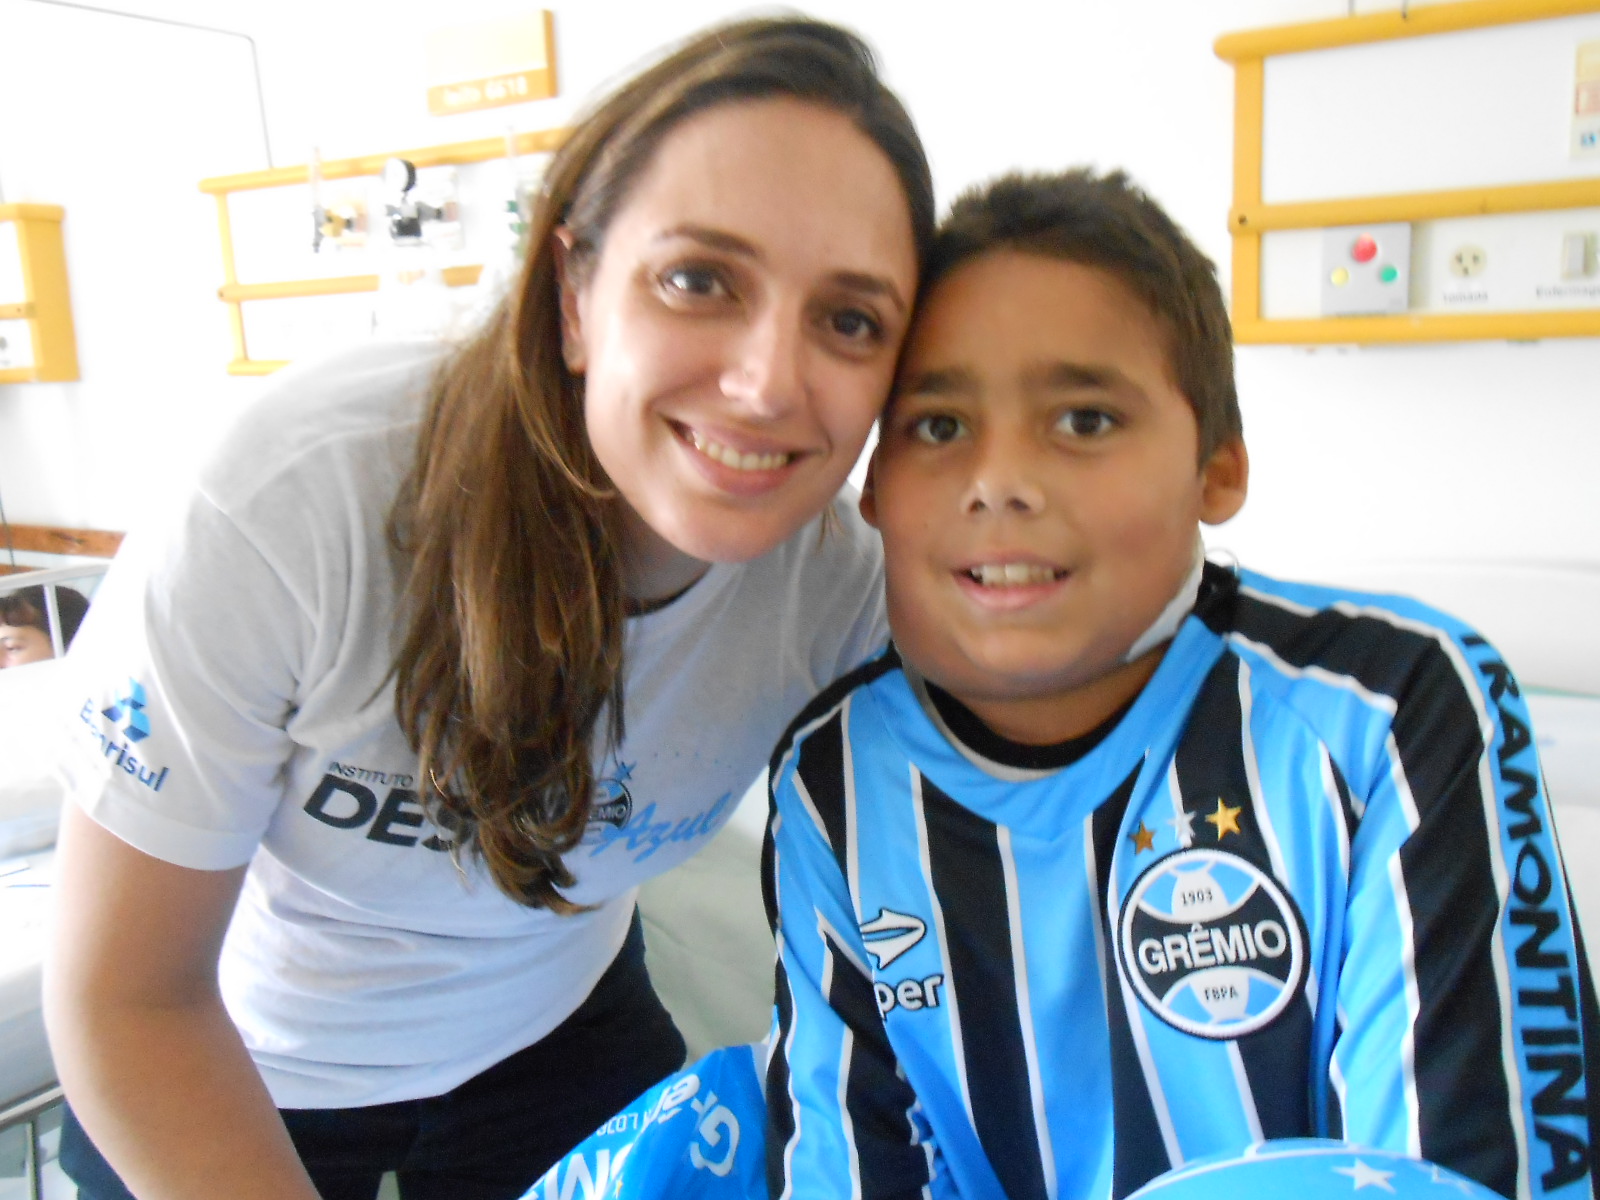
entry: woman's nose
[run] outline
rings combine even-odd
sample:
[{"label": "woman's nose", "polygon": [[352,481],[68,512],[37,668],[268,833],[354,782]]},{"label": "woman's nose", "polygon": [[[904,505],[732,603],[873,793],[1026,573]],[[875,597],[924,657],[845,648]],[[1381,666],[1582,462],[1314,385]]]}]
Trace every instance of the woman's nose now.
[{"label": "woman's nose", "polygon": [[805,346],[800,316],[774,306],[744,326],[741,334],[736,340],[721,379],[722,392],[761,416],[779,416],[797,404],[804,390],[803,365]]}]

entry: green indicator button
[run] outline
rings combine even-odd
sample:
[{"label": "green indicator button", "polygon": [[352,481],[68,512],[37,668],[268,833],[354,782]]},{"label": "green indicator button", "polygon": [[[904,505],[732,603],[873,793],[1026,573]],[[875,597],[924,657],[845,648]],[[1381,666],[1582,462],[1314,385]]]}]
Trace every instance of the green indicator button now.
[{"label": "green indicator button", "polygon": [[1399,273],[1396,267],[1392,265],[1386,265],[1379,270],[1379,278],[1382,283],[1387,284],[1393,283],[1398,279]]}]

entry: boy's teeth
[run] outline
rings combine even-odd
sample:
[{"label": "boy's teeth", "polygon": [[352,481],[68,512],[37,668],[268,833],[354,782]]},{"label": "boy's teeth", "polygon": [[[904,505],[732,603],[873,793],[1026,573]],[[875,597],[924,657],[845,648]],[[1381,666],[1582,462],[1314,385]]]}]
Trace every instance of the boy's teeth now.
[{"label": "boy's teeth", "polygon": [[713,441],[691,430],[690,437],[692,443],[699,452],[733,469],[749,471],[760,470],[774,470],[787,464],[791,457],[787,453],[767,454],[746,453],[742,454],[732,448]]},{"label": "boy's teeth", "polygon": [[986,587],[1021,586],[1051,582],[1056,578],[1056,571],[1051,567],[1022,563],[986,564],[971,569],[970,574]]}]

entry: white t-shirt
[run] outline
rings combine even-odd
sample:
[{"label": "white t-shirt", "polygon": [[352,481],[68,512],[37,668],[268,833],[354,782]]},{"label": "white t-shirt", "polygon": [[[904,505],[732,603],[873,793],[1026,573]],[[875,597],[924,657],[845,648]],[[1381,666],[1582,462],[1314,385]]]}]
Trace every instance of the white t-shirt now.
[{"label": "white t-shirt", "polygon": [[385,519],[410,457],[438,346],[385,344],[289,373],[247,413],[206,470],[174,527],[128,538],[70,655],[80,683],[70,716],[69,794],[89,816],[142,852],[199,870],[252,864],[222,955],[224,998],[279,1107],[345,1107],[440,1094],[546,1034],[577,1007],[621,947],[639,882],[686,859],[718,830],[761,767],[787,721],[816,690],[861,660],[886,637],[878,541],[843,498],[834,504],[838,527],[823,535],[815,521],[768,555],[744,565],[716,565],[673,605],[627,623],[625,745],[596,765],[601,784],[588,836],[566,860],[578,879],[568,896],[595,909],[567,918],[514,904],[467,854],[459,872],[417,803],[416,762],[395,721],[391,681],[395,576]]}]

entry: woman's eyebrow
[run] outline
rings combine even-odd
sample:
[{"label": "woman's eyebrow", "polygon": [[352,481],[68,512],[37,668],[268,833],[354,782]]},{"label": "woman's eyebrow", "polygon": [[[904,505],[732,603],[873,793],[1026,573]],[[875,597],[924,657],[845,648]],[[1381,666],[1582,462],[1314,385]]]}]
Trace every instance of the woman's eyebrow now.
[{"label": "woman's eyebrow", "polygon": [[830,277],[837,283],[851,290],[875,297],[881,297],[889,301],[903,314],[909,310],[906,301],[892,281],[884,277],[861,272],[841,271],[835,273]]},{"label": "woman's eyebrow", "polygon": [[745,239],[724,231],[690,223],[670,227],[657,233],[652,240],[659,242],[681,237],[699,242],[711,248],[760,260],[763,256],[758,247]]},{"label": "woman's eyebrow", "polygon": [[[757,245],[737,235],[721,230],[692,223],[684,223],[659,231],[652,240],[658,242],[679,238],[693,240],[709,248],[746,257],[758,262],[764,261],[765,256]],[[895,306],[902,315],[909,311],[908,302],[889,278],[863,272],[843,270],[832,273],[829,277],[837,285],[871,296],[884,298]]]}]

